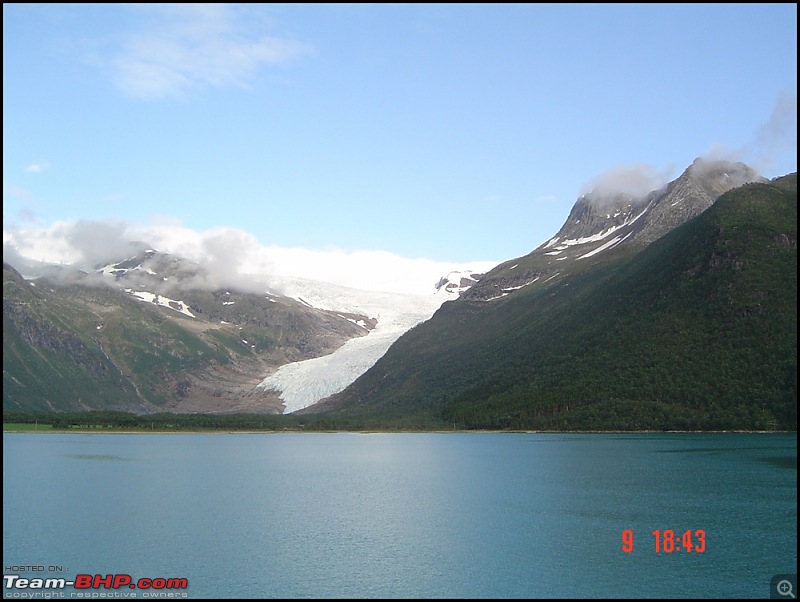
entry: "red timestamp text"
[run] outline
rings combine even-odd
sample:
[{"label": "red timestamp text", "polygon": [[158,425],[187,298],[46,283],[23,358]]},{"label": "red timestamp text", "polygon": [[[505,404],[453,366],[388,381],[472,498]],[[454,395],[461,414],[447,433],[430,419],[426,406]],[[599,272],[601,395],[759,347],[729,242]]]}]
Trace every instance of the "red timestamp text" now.
[{"label": "red timestamp text", "polygon": [[[681,532],[670,529],[664,530],[655,530],[651,532],[654,539],[654,548],[656,553],[665,553],[669,554],[674,552],[703,553],[706,551],[706,531],[701,529],[693,530],[689,529]],[[630,529],[622,530],[622,551],[626,553],[630,553],[634,551],[634,532]]]}]

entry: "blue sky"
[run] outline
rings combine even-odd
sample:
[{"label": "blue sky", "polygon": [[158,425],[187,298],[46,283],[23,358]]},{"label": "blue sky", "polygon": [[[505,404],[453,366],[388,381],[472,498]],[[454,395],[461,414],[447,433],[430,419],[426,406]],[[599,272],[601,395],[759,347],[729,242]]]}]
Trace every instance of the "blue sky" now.
[{"label": "blue sky", "polygon": [[52,259],[64,245],[43,241],[98,221],[120,236],[154,227],[181,233],[182,239],[206,240],[224,231],[242,244],[346,256],[387,253],[399,258],[454,264],[499,262],[529,253],[559,230],[579,195],[608,174],[646,177],[659,184],[675,178],[699,155],[743,160],[769,178],[796,171],[797,4],[540,5],[536,4],[348,5],[308,4],[246,5],[179,5],[3,4],[3,201],[4,245]]}]

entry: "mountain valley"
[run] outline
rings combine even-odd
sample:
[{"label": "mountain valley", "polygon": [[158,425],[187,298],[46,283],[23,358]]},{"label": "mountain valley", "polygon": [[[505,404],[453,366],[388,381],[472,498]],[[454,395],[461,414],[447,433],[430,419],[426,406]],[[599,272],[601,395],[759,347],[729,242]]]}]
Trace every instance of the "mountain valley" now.
[{"label": "mountain valley", "polygon": [[644,196],[602,191],[580,196],[559,232],[527,255],[501,263],[486,273],[453,273],[432,284],[429,296],[361,291],[300,279],[265,277],[240,290],[220,286],[198,265],[138,243],[127,257],[96,266],[4,265],[4,411],[66,411],[115,410],[141,414],[293,414],[299,421],[336,428],[591,429],[665,429],[702,430],[795,428],[796,422],[796,173],[769,182],[744,164],[697,159],[679,178]]}]

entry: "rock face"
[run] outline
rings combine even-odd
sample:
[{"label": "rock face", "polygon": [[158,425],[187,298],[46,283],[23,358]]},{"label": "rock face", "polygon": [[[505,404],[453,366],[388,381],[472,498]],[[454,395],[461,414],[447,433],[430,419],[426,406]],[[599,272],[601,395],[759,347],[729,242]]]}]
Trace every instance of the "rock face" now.
[{"label": "rock face", "polygon": [[470,271],[453,271],[446,276],[441,278],[435,285],[436,291],[442,291],[447,293],[460,294],[464,292],[476,284],[484,274]]},{"label": "rock face", "polygon": [[659,238],[675,227],[700,214],[713,204],[719,196],[730,190],[751,182],[764,182],[768,181],[743,163],[733,163],[721,161],[707,161],[696,159],[690,167],[677,179],[666,186],[662,197],[655,193],[649,215],[645,221],[646,225],[635,237],[639,244],[647,244]]},{"label": "rock face", "polygon": [[706,210],[725,192],[749,182],[766,182],[766,180],[745,164],[697,159],[675,180],[643,197],[636,197],[628,194],[588,193],[577,200],[563,226],[555,236],[526,256],[502,263],[482,277],[477,283],[461,295],[465,299],[488,301],[506,296],[514,291],[540,280],[557,277],[570,271],[583,268],[586,263],[601,261],[612,253],[635,252]]}]

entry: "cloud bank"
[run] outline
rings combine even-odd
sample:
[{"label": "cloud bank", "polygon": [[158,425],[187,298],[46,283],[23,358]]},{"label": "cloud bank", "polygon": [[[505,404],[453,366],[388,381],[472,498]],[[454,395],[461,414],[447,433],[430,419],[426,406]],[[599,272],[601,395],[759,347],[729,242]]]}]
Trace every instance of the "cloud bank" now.
[{"label": "cloud bank", "polygon": [[173,223],[158,223],[142,225],[120,220],[59,222],[45,228],[4,226],[3,260],[18,268],[25,259],[50,263],[92,267],[120,261],[148,248],[181,256],[200,264],[208,273],[204,286],[234,286],[244,290],[253,290],[272,277],[316,280],[364,290],[420,294],[432,294],[439,279],[454,270],[471,270],[484,273],[499,261],[478,261],[471,263],[451,263],[420,258],[407,258],[382,250],[347,251],[339,249],[317,250],[298,247],[292,248],[261,244],[252,234],[233,228],[219,228],[198,232]]}]

